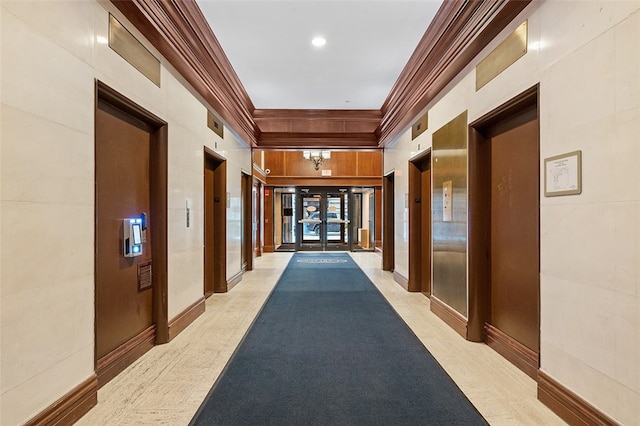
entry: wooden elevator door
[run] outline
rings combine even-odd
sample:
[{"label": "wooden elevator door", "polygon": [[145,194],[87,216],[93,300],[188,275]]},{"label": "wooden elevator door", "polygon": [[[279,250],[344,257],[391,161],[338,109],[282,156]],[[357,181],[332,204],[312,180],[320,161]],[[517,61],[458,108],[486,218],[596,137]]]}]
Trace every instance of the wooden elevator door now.
[{"label": "wooden elevator door", "polygon": [[205,245],[204,249],[205,253],[204,258],[204,293],[205,297],[209,297],[215,290],[214,260],[216,256],[216,247],[214,243],[215,230],[214,226],[215,222],[214,195],[215,179],[214,167],[208,164],[204,171],[205,177],[204,189],[205,193],[204,197],[205,209]]},{"label": "wooden elevator door", "polygon": [[96,109],[96,227],[95,256],[96,350],[96,359],[101,358],[153,325],[153,291],[151,287],[141,290],[138,283],[139,265],[151,261],[152,236],[150,231],[146,231],[146,240],[143,244],[141,257],[123,257],[123,218],[140,217],[142,213],[147,213],[149,229],[153,218],[148,215],[150,211],[150,168],[151,129],[145,124],[103,103]]},{"label": "wooden elevator door", "polygon": [[538,119],[534,117],[519,117],[516,123],[507,123],[501,128],[492,128],[491,147],[491,281],[490,324],[536,353],[539,353],[539,177]]},{"label": "wooden elevator door", "polygon": [[226,270],[226,161],[206,153],[204,169],[204,255],[204,296],[208,297],[215,292],[227,292]]}]

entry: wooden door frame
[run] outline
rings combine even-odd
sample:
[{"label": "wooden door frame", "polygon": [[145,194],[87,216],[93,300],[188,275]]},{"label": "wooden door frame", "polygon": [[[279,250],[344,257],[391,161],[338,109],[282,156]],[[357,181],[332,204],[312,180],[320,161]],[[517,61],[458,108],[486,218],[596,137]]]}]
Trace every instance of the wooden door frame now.
[{"label": "wooden door frame", "polygon": [[382,214],[383,206],[383,195],[382,186],[374,186],[375,207],[374,238],[373,237],[374,244],[373,249],[378,252],[382,250],[382,235],[383,225],[382,220],[383,212]]},{"label": "wooden door frame", "polygon": [[383,176],[383,187],[382,191],[383,199],[382,248],[382,270],[394,272],[395,267],[395,245],[394,241],[395,235],[394,227],[395,223],[395,215],[394,184],[395,176],[393,170]]},{"label": "wooden door frame", "polygon": [[275,230],[274,217],[275,187],[265,185],[263,188],[263,216],[261,221],[263,225],[264,231],[263,252],[275,252],[275,236],[274,234]]},{"label": "wooden door frame", "polygon": [[[422,226],[430,226],[430,223],[426,224],[422,224],[421,211],[425,202],[422,198],[421,182],[422,176],[421,165],[426,161],[431,161],[431,149],[429,148],[410,160],[408,166],[408,196],[409,200],[408,213],[408,233],[409,237],[408,252],[409,263],[408,268],[409,273],[408,282],[408,291],[415,292],[421,291],[421,283],[423,271],[422,264],[422,252],[425,248],[421,239],[422,233]],[[431,244],[429,241],[428,250],[430,250]]]},{"label": "wooden door frame", "polygon": [[[204,147],[204,159],[203,172],[207,167],[207,161],[213,161],[216,165],[213,170],[215,176],[214,181],[214,218],[213,229],[214,259],[207,259],[206,252],[206,246],[203,250],[205,266],[205,271],[207,262],[213,262],[213,292],[226,292],[228,288],[226,276],[226,215],[227,195],[226,191],[227,185],[226,160],[211,149]],[[208,219],[205,213],[205,227]],[[207,284],[203,283],[203,290]],[[206,192],[204,195],[206,204]],[[202,281],[206,280],[205,276]]]},{"label": "wooden door frame", "polygon": [[158,117],[102,82],[96,79],[95,90],[95,109],[99,101],[107,103],[120,110],[124,113],[148,124],[151,129],[149,168],[150,178],[150,217],[152,218],[153,234],[152,256],[153,262],[152,287],[153,291],[153,319],[155,326],[155,343],[160,344],[169,342],[168,307],[168,124]]},{"label": "wooden door frame", "polygon": [[242,189],[241,187],[242,195],[242,238],[241,245],[242,243],[243,256],[240,256],[247,262],[240,266],[243,271],[249,271],[253,269],[253,248],[254,248],[253,233],[253,176],[245,171],[241,171]]},{"label": "wooden door frame", "polygon": [[535,85],[480,118],[469,125],[469,173],[468,177],[469,187],[469,233],[468,238],[469,256],[468,309],[467,340],[480,342],[485,340],[485,332],[484,327],[490,315],[491,268],[489,255],[491,243],[491,201],[490,192],[491,178],[490,174],[491,152],[489,143],[485,133],[490,127],[535,105],[537,107],[539,120],[539,86]]},{"label": "wooden door frame", "polygon": [[254,249],[255,257],[260,257],[262,254],[264,244],[263,223],[263,203],[264,197],[263,193],[264,189],[264,182],[254,176],[253,179],[253,187],[255,188],[256,192],[253,199],[252,214],[252,220],[255,219],[255,223],[256,229],[255,234]]}]

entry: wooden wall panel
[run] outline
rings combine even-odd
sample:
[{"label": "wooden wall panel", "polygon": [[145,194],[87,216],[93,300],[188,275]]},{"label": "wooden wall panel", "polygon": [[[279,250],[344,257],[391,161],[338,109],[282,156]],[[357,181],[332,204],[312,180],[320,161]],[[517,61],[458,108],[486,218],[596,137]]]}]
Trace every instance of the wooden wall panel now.
[{"label": "wooden wall panel", "polygon": [[300,121],[295,120],[291,122],[293,132],[310,133],[344,133],[345,129],[345,125],[344,121],[337,121],[321,120],[323,121],[318,120]]},{"label": "wooden wall panel", "polygon": [[357,151],[357,176],[382,176],[383,160],[382,151]]},{"label": "wooden wall panel", "polygon": [[320,148],[337,147],[351,149],[355,147],[362,147],[377,148],[376,128],[379,126],[382,116],[381,112],[377,110],[285,110],[271,109],[269,110],[255,110],[253,115],[259,132],[258,145],[262,147],[281,148],[294,148],[309,147]]},{"label": "wooden wall panel", "polygon": [[327,177],[318,176],[314,177],[274,177],[269,179],[269,185],[276,186],[350,186],[373,187],[382,185],[383,177]]},{"label": "wooden wall panel", "polygon": [[331,158],[327,160],[316,171],[312,162],[303,158],[302,151],[288,151],[266,150],[264,154],[264,168],[271,170],[266,179],[285,176],[294,177],[317,177],[322,176],[322,170],[331,170],[331,177],[381,177],[382,173],[383,161],[382,151],[331,151]]},{"label": "wooden wall panel", "polygon": [[279,120],[273,119],[271,120],[264,120],[260,122],[259,128],[262,133],[282,133],[291,132],[291,120]]},{"label": "wooden wall panel", "polygon": [[357,152],[336,151],[332,151],[331,155],[331,159],[326,162],[324,166],[325,169],[330,169],[332,173],[332,176],[357,176],[357,171],[356,167],[357,161]]},{"label": "wooden wall panel", "polygon": [[352,120],[354,121],[348,120],[350,121],[345,121],[344,126],[344,132],[349,133],[370,133],[375,132],[375,128],[372,129],[372,121],[358,121]]},{"label": "wooden wall panel", "polygon": [[277,176],[282,176],[286,175],[285,164],[285,151],[264,151],[264,170],[270,169],[270,175]]},{"label": "wooden wall panel", "polygon": [[315,170],[312,162],[303,158],[303,153],[300,151],[284,151],[285,164],[284,173],[282,176],[321,176],[321,170],[327,167],[323,165],[320,166],[319,170]]}]

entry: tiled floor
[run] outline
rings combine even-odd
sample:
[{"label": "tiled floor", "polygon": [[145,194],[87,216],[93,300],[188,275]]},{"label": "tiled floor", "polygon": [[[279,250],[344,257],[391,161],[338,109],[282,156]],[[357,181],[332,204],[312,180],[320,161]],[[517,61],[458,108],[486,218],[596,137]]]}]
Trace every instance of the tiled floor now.
[{"label": "tiled floor", "polygon": [[[254,270],[245,274],[241,282],[228,293],[214,295],[207,300],[205,313],[170,343],[155,347],[98,392],[98,405],[79,421],[77,425],[187,425],[236,348],[274,286],[280,274],[291,257],[292,253],[270,253],[256,259]],[[536,399],[536,383],[484,344],[467,342],[430,312],[428,299],[420,293],[408,293],[393,281],[392,273],[380,271],[381,257],[372,253],[349,253],[360,266],[491,425],[552,425],[564,423]]]}]

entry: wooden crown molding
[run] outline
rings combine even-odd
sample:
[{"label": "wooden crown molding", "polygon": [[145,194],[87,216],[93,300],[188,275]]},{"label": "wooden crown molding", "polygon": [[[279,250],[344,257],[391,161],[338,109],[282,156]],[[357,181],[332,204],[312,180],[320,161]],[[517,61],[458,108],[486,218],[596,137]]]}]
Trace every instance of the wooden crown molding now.
[{"label": "wooden crown molding", "polygon": [[[533,0],[448,0],[444,2],[380,109],[372,111],[330,110],[256,110],[238,77],[195,1],[110,0],[192,86],[238,136],[253,147],[268,148],[334,147],[358,149],[376,147],[383,148],[402,132],[422,111],[469,63],[477,54]],[[369,129],[375,122],[375,129]]]},{"label": "wooden crown molding", "polygon": [[317,110],[311,109],[254,109],[254,117],[256,120],[263,119],[289,119],[312,120],[318,120],[323,119],[335,121],[349,120],[356,121],[368,121],[373,122],[380,121],[382,115],[379,110],[343,110],[321,109]]},{"label": "wooden crown molding", "polygon": [[383,119],[377,131],[380,146],[384,147],[406,128],[438,94],[442,90],[468,65],[470,61],[533,0],[450,0],[444,2],[389,94],[382,107]]},{"label": "wooden crown molding", "polygon": [[257,147],[259,149],[280,150],[316,148],[321,149],[367,149],[378,148],[378,140],[375,133],[356,133],[352,134],[346,133],[316,133],[294,132],[285,132],[281,133],[261,134]]},{"label": "wooden crown molding", "polygon": [[375,132],[381,121],[382,115],[379,110],[303,110],[281,109],[259,109],[254,111],[254,119],[259,130],[258,141],[259,147],[273,149],[309,147],[326,148],[377,148],[377,137]]},{"label": "wooden crown molding", "polygon": [[110,0],[114,4],[169,62],[195,89],[203,98],[240,137],[252,147],[256,144],[256,128],[252,115],[254,107],[247,93],[199,8],[194,0],[176,1],[122,0]]}]

